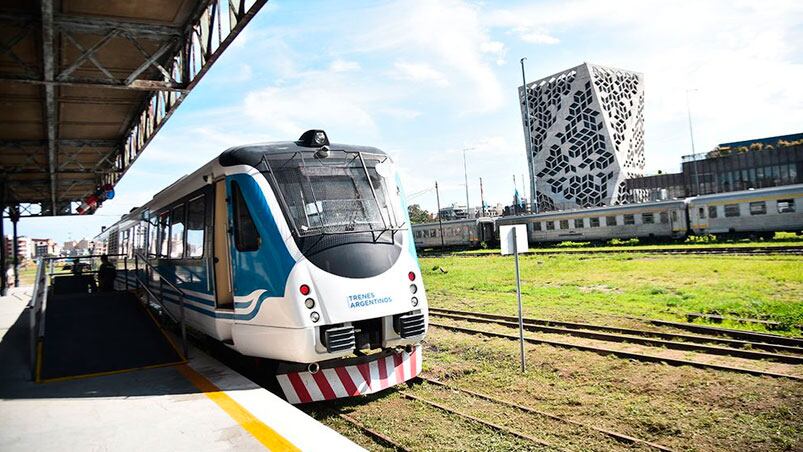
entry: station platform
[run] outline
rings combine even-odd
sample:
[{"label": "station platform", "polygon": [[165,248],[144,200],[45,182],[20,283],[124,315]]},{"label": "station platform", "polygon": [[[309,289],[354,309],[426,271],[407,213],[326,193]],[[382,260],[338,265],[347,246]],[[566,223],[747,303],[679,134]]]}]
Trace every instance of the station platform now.
[{"label": "station platform", "polygon": [[0,451],[97,450],[212,451],[233,450],[361,450],[358,446],[261,387],[197,349],[190,347],[188,360],[163,366],[77,378],[59,379],[37,383],[32,381],[28,353],[28,320],[25,308],[31,297],[31,288],[12,289],[7,297],[0,297]]}]

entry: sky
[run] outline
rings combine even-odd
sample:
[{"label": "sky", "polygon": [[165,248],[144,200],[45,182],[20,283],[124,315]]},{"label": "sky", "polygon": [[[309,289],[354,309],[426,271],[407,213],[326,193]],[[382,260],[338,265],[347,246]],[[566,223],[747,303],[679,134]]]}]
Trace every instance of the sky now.
[{"label": "sky", "polygon": [[798,0],[748,1],[555,0],[497,1],[442,0],[316,1],[270,0],[195,88],[116,187],[116,196],[90,217],[22,219],[19,224],[20,235],[67,240],[93,236],[184,174],[190,173],[231,146],[254,142],[296,140],[306,129],[324,128],[333,142],[376,146],[390,153],[398,165],[409,201],[431,211],[437,210],[433,183],[439,182],[441,205],[465,204],[462,155],[466,148],[470,204],[480,205],[479,177],[483,179],[485,201],[490,204],[513,202],[513,174],[523,192],[521,177],[527,173],[525,145],[517,92],[522,80],[519,58],[526,57],[526,79],[532,81],[587,62],[642,72],[645,78],[645,153],[647,174],[679,170],[681,155],[691,154],[690,111],[696,152],[705,152],[720,143],[803,131],[803,2]]}]

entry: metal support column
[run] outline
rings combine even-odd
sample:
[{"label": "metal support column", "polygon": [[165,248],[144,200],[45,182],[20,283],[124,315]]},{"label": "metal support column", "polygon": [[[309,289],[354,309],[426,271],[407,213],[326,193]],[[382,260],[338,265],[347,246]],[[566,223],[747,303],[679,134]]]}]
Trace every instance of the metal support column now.
[{"label": "metal support column", "polygon": [[[7,296],[7,267],[6,263],[7,259],[7,249],[8,245],[4,231],[4,219],[0,214],[0,238],[2,238],[2,245],[0,248],[0,262],[2,270],[2,275],[0,275],[0,296]],[[0,213],[2,213],[5,208],[4,198],[3,201],[0,205]],[[3,185],[3,193],[4,191],[5,185]]]},{"label": "metal support column", "polygon": [[9,207],[9,216],[12,222],[13,234],[13,261],[14,283],[14,287],[19,287],[19,252],[18,229],[18,223],[20,215],[17,205],[13,207]]}]

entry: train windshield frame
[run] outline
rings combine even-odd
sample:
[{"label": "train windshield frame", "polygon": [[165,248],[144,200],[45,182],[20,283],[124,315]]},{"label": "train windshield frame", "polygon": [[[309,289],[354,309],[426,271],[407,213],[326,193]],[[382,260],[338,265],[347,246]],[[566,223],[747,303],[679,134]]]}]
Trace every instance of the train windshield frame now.
[{"label": "train windshield frame", "polygon": [[286,218],[298,236],[303,237],[336,234],[371,233],[377,238],[385,232],[406,229],[404,218],[396,207],[398,201],[389,190],[396,185],[390,182],[390,160],[386,155],[360,151],[330,150],[327,158],[316,158],[315,150],[265,154],[263,158],[261,172],[274,188]]}]

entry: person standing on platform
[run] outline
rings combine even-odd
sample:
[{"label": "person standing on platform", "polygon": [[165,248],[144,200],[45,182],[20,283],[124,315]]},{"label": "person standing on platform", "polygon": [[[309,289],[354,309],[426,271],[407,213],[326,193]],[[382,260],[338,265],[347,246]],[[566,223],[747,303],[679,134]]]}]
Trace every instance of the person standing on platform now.
[{"label": "person standing on platform", "polygon": [[114,291],[114,284],[117,273],[116,267],[111,263],[109,261],[108,255],[101,255],[101,264],[98,271],[98,276],[99,290],[102,292],[110,292]]}]

